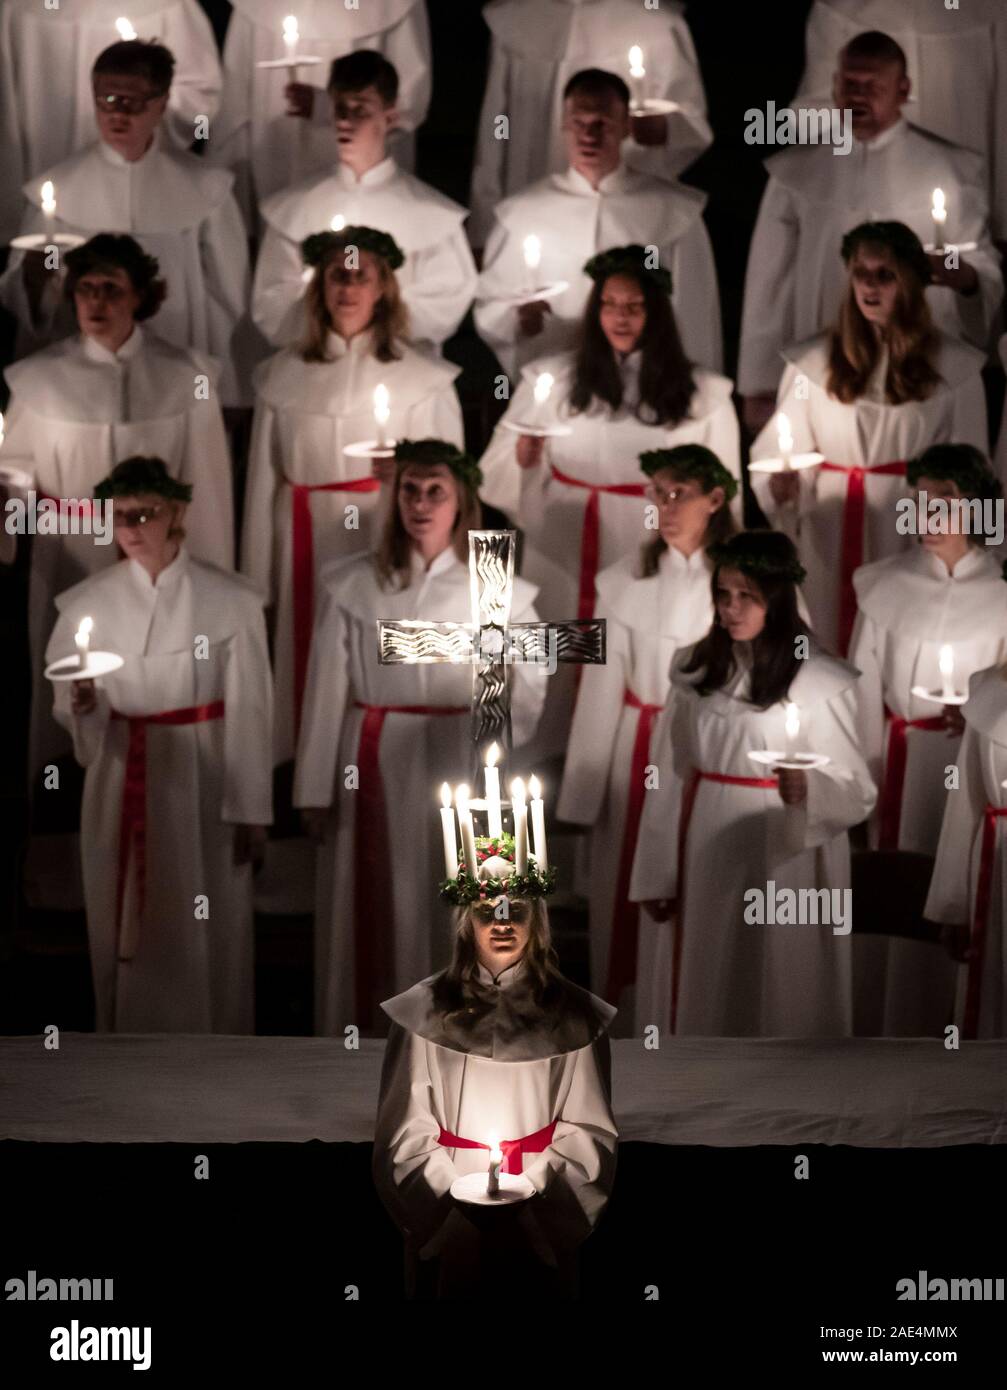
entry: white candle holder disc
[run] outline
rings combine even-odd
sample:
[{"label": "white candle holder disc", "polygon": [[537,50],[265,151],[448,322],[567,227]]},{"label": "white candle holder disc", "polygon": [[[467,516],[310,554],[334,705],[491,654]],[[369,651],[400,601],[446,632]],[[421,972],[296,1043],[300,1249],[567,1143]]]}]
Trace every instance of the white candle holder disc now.
[{"label": "white candle holder disc", "polygon": [[120,669],[124,664],[124,658],[115,653],[89,650],[82,667],[77,654],[63,658],[49,665],[44,672],[45,678],[54,682],[95,679]]},{"label": "white candle holder disc", "polygon": [[498,1176],[499,1190],[494,1196],[487,1191],[488,1175],[487,1171],[478,1171],[455,1178],[449,1192],[457,1200],[468,1204],[486,1206],[498,1206],[522,1202],[533,1196],[536,1190],[525,1174],[512,1174],[501,1171]]}]

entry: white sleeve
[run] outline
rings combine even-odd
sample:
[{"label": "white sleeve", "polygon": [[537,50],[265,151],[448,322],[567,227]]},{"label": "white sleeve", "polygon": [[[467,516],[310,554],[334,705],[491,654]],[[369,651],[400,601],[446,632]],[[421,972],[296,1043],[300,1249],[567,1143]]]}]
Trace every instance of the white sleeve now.
[{"label": "white sleeve", "polygon": [[[97,759],[102,750],[110,716],[110,704],[106,692],[100,685],[96,687],[97,707],[88,715],[74,715],[71,707],[73,683],[69,681],[51,682],[53,697],[53,718],[72,736],[75,758],[79,765],[86,768]],[[46,666],[74,653],[76,649],[74,644],[75,624],[66,616],[60,612],[46,648],[45,659]]]},{"label": "white sleeve", "polygon": [[589,665],[582,671],[556,812],[558,819],[576,824],[593,825],[601,814],[607,792],[615,744],[623,710],[629,660],[629,638],[624,624],[610,614],[605,604],[599,601],[596,615],[607,620],[606,664]]},{"label": "white sleeve", "polygon": [[276,413],[259,396],[255,406],[246,477],[240,558],[240,568],[267,596],[267,603],[276,604],[278,581],[276,570],[274,515],[277,492],[281,482],[282,458],[279,445]]},{"label": "white sleeve", "polygon": [[700,215],[674,245],[672,270],[673,282],[673,307],[684,349],[690,360],[718,372],[723,368],[723,352],[718,279],[711,243],[703,219]]},{"label": "white sleeve", "polygon": [[[73,311],[64,301],[62,295],[64,279],[61,273],[50,272],[40,297],[37,312],[33,313],[23,277],[23,265],[26,253],[18,250],[10,251],[6,268],[0,278],[0,303],[17,321],[35,346],[43,346],[59,334],[62,324],[73,324]],[[44,215],[39,208],[25,201],[22,196],[20,201],[21,221],[18,234],[32,234],[49,230]],[[73,231],[59,223],[54,232]]]},{"label": "white sleeve", "polygon": [[781,374],[780,353],[795,337],[795,281],[799,220],[793,195],[771,175],[764,192],[750,246],[746,270],[738,365],[738,389],[741,395],[769,394],[777,389]]},{"label": "white sleeve", "polygon": [[432,60],[430,31],[426,5],[418,0],[400,22],[387,32],[384,56],[392,63],[401,78],[397,103],[399,114],[398,128],[407,131],[416,131],[426,121],[431,93],[431,74]]},{"label": "white sleeve", "polygon": [[799,807],[786,809],[799,813],[787,820],[801,822],[798,834],[802,848],[813,848],[824,845],[853,826],[867,819],[876,802],[877,789],[862,753],[857,691],[852,686],[832,699],[812,706],[801,724],[806,728],[809,747],[829,756],[829,764],[806,773],[808,786],[807,798]]},{"label": "white sleeve", "polygon": [[[480,491],[482,499],[505,513],[512,522],[517,522],[520,512],[522,492],[522,472],[516,458],[518,435],[499,421],[486,449],[479,462],[484,481]],[[534,386],[523,376],[518,384],[504,418],[519,420],[526,418],[534,403]],[[544,456],[539,469],[548,468],[547,460]]]},{"label": "white sleeve", "polygon": [[296,243],[267,225],[256,266],[252,292],[251,314],[255,324],[275,347],[285,346],[301,337],[305,327],[303,266],[299,249]]},{"label": "white sleeve", "polygon": [[[207,298],[206,306],[210,352],[220,359],[225,371],[225,380],[233,376],[232,346],[235,329],[248,308],[250,279],[247,233],[237,202],[230,192],[204,221],[200,229],[200,253]],[[226,400],[234,395],[235,385],[232,381],[224,393]]]},{"label": "white sleeve", "polygon": [[691,775],[690,750],[692,743],[692,725],[698,696],[671,685],[665,706],[652,732],[650,758],[658,772],[658,785],[646,790],[629,890],[629,901],[640,902],[674,898],[677,892],[679,825],[683,792]]},{"label": "white sleeve", "polygon": [[193,143],[195,133],[194,122],[198,115],[212,120],[218,110],[222,86],[221,66],[215,36],[208,17],[196,0],[184,0],[166,12],[166,29],[161,42],[170,49],[176,61],[165,122],[169,136],[176,148],[188,151]]},{"label": "white sleeve", "polygon": [[221,820],[233,824],[269,825],[272,821],[272,751],[273,705],[272,681],[264,616],[261,609],[256,610],[254,621],[240,627],[230,639],[226,656],[224,733],[225,767]]},{"label": "white sleeve", "polygon": [[682,15],[672,14],[666,42],[648,60],[648,68],[663,75],[652,95],[675,102],[679,109],[667,118],[667,136],[665,144],[660,146],[644,146],[634,142],[625,146],[627,163],[643,172],[671,179],[692,163],[713,141],[713,134],[706,116],[706,98],[699,64],[689,26]]},{"label": "white sleeve", "polygon": [[470,193],[472,212],[469,223],[469,238],[476,248],[484,245],[493,225],[495,207],[505,195],[505,169],[508,152],[508,140],[497,138],[497,117],[507,114],[507,100],[509,60],[507,51],[491,37],[488,76],[478,121],[475,158]]},{"label": "white sleeve", "polygon": [[985,455],[989,455],[988,417],[986,408],[984,387],[981,375],[977,371],[954,389],[952,408],[951,438],[957,443],[968,443],[979,449]]},{"label": "white sleeve", "polygon": [[972,912],[973,855],[982,824],[986,802],[983,774],[983,737],[967,722],[957,757],[959,786],[946,796],[943,819],[924,916],[931,921],[953,924],[970,923]]},{"label": "white sleeve", "polygon": [[857,685],[860,738],[860,746],[872,778],[877,786],[881,786],[883,767],[882,761],[885,735],[884,693],[878,628],[872,619],[858,608],[847,660],[861,672]]},{"label": "white sleeve", "polygon": [[293,803],[298,808],[328,808],[333,801],[337,754],[349,693],[349,623],[341,607],[333,598],[328,588],[323,588],[318,603],[312,636],[296,757]]},{"label": "white sleeve", "polygon": [[441,344],[457,330],[472,301],[478,277],[470,248],[460,222],[448,236],[416,253],[413,258],[412,279],[403,289],[403,298],[409,310],[410,324],[409,335],[412,340]]},{"label": "white sleeve", "polygon": [[506,298],[521,290],[526,272],[519,242],[499,220],[494,220],[485,245],[483,268],[478,280],[474,318],[478,333],[500,358],[502,365],[507,365],[518,335],[518,315],[516,305]]},{"label": "white sleeve", "polygon": [[214,391],[209,400],[197,401],[186,417],[186,434],[180,478],[193,486],[193,494],[185,522],[188,546],[194,556],[226,570],[234,568],[234,521],[231,460],[219,399]]}]

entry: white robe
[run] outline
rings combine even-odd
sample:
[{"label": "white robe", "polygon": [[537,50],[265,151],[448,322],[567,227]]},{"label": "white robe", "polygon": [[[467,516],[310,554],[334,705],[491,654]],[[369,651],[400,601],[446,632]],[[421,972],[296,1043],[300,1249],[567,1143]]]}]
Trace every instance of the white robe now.
[{"label": "white robe", "polygon": [[[502,1140],[531,1136],[555,1122],[552,1142],[540,1153],[522,1154],[522,1171],[537,1192],[519,1213],[521,1221],[530,1219],[561,1264],[591,1232],[607,1203],[614,1179],[618,1134],[611,1104],[610,1047],[606,1027],[615,1012],[599,999],[587,996],[597,1015],[595,1037],[583,1047],[517,1061],[501,1061],[430,1040],[430,980],[425,980],[381,1006],[392,1021],[384,1058],[374,1144],[373,1174],[381,1199],[406,1237],[408,1259],[440,1247],[455,1204],[448,1191],[456,1177],[488,1170],[488,1150],[440,1145],[440,1132],[485,1144],[492,1133]],[[525,968],[521,960],[495,978],[479,963],[478,980],[484,988],[510,991]]]},{"label": "white robe", "polygon": [[[658,248],[660,266],[672,272],[674,312],[685,351],[691,360],[717,371],[723,366],[719,298],[713,253],[702,217],[706,196],[698,191],[621,166],[601,181],[597,191],[573,168],[553,174],[497,205],[479,282],[475,312],[476,326],[512,379],[530,359],[571,348],[593,284],[582,268],[595,253],[616,246],[637,243]],[[551,301],[542,334],[529,338],[518,337],[518,309],[506,298],[523,292],[529,280],[523,257],[523,240],[529,233],[540,236],[543,257],[534,283],[568,282],[570,289]]]},{"label": "white robe", "polygon": [[[172,476],[193,485],[193,499],[186,516],[187,545],[194,557],[230,569],[234,557],[231,465],[220,405],[212,388],[209,399],[194,400],[193,377],[204,372],[215,387],[218,365],[195,352],[171,346],[139,324],[115,355],[84,335],[65,339],[7,368],[5,376],[12,393],[2,460],[28,473],[38,494],[58,498],[89,498],[95,485],[121,461],[135,454],[162,457]],[[99,544],[89,535],[37,535],[32,543],[29,597],[29,639],[34,673],[29,763],[32,777],[42,765],[70,750],[64,734],[52,723],[43,656],[55,617],[54,596],[120,558],[116,544]],[[70,509],[63,514],[72,522],[77,511]]]},{"label": "white robe", "polygon": [[[71,683],[54,684],[56,716],[73,735],[77,761],[86,768],[81,833],[85,894],[98,1032],[254,1032],[252,868],[233,864],[234,825],[267,824],[272,820],[269,745],[271,689],[262,600],[248,581],[190,559],[184,547],[153,584],[138,562],[124,561],[59,595],[59,616],[46,656],[53,661],[74,652],[73,634],[83,615],[93,617],[92,649],[119,652],[126,664],[99,682],[97,711],[82,717],[70,713]],[[146,876],[144,910],[140,918],[135,856],[130,856],[119,941],[124,955],[134,943],[132,959],[122,961],[117,950],[117,897],[121,812],[129,735],[127,723],[109,718],[111,709],[133,716],[189,708],[223,700],[224,717],[174,726],[146,726]],[[193,650],[197,637],[208,639],[205,659]]]},{"label": "white robe", "polygon": [[[858,743],[856,674],[848,664],[815,652],[802,663],[786,697],[798,705],[801,717],[800,747],[828,755],[829,764],[807,773],[807,799],[795,807],[784,806],[777,789],[699,781],[688,832],[684,860],[684,909],[678,873],[680,806],[647,794],[636,861],[648,861],[630,890],[633,899],[678,898],[673,986],[677,993],[676,1035],[844,1036],[852,1032],[850,935],[834,934],[832,924],[761,925],[744,920],[749,890],[850,889],[849,828],[866,818],[875,801],[875,789]],[[672,717],[663,724],[668,737],[652,749],[663,780],[672,771],[685,781],[697,770],[747,778],[773,775],[748,757],[749,751],[784,747],[785,704],[781,701],[763,712],[748,703],[750,655],[737,644],[738,670],[726,688],[701,698],[692,687],[697,677],[681,671],[690,653],[682,652],[672,669]]]},{"label": "white robe", "polygon": [[[795,453],[821,452],[827,461],[848,466],[868,467],[914,459],[933,443],[971,443],[986,454],[988,442],[981,353],[956,340],[944,337],[934,366],[944,381],[928,399],[895,405],[884,402],[883,385],[886,360],[883,354],[863,396],[847,405],[827,394],[828,338],[825,334],[786,349],[787,366],[778,391],[778,407],[791,421]],[[850,475],[817,467],[801,470],[799,503],[778,507],[772,499],[767,473],[750,474],[754,493],[770,524],[788,532],[799,546],[801,561],[808,572],[804,587],[816,635],[829,648],[838,642],[843,520]],[[907,549],[912,538],[896,531],[896,503],[905,493],[905,478],[897,474],[868,474],[864,480],[865,504],[863,564]],[[779,456],[775,415],[752,444],[752,460]]]},{"label": "white robe", "polygon": [[[905,729],[905,770],[900,796],[893,795],[886,778],[892,727],[884,709],[907,721],[940,718],[941,708],[912,694],[914,685],[933,691],[942,687],[938,661],[942,644],[952,644],[955,689],[966,689],[970,675],[1007,658],[1007,589],[998,559],[983,546],[972,547],[949,574],[944,563],[918,545],[911,550],[860,568],[854,577],[859,609],[849,660],[861,671],[862,746],[880,795],[871,824],[871,843],[878,847],[881,829],[892,824],[881,815],[898,805],[898,835],[894,844],[889,833],[881,846],[934,856],[940,833],[948,768],[958,762],[960,740],[943,730]],[[953,1005],[956,969],[948,954],[936,944],[899,937],[865,935],[857,939],[858,1005],[864,1016],[857,1030],[887,1036],[934,1036],[948,1023]]]},{"label": "white robe", "polygon": [[858,33],[879,29],[898,41],[906,54],[911,91],[905,111],[913,123],[941,137],[986,156],[989,166],[993,229],[998,240],[1007,236],[1007,152],[995,135],[1007,122],[1007,14],[1001,0],[969,0],[967,7],[934,4],[929,0],[815,0],[808,18],[805,42],[806,66],[793,106],[831,104],[832,82],[840,50]]},{"label": "white robe", "polygon": [[908,225],[925,245],[934,241],[930,211],[933,188],[940,187],[945,192],[948,214],[943,236],[946,244],[977,242],[979,249],[960,253],[979,275],[979,288],[968,298],[945,286],[929,286],[925,294],[938,327],[987,351],[998,322],[1003,290],[999,259],[989,239],[988,206],[981,156],[946,143],[900,120],[871,143],[855,142],[848,156],[836,156],[830,146],[792,146],[767,160],[769,176],[749,250],[739,352],[738,383],[742,395],[774,392],[780,377],[779,356],[787,344],[817,334],[835,321],[848,276],[840,251],[843,234],[862,222],[895,219]]},{"label": "white robe", "polygon": [[[389,145],[405,168],[414,167],[414,132],[425,121],[431,92],[431,54],[428,16],[422,0],[369,0],[355,9],[332,0],[300,0],[293,7],[289,0],[234,0],[223,49],[224,89],[219,117],[213,124],[211,158],[235,169],[243,208],[249,216],[253,206],[281,188],[330,166],[336,153],[330,99],[326,90],[332,60],[360,49],[377,50],[394,65],[399,77],[398,122]],[[322,63],[299,68],[295,80],[315,87],[311,121],[286,116],[284,89],[290,79],[286,68],[262,69],[256,64],[287,57],[282,28],[284,18],[293,11],[298,21],[300,54],[322,58]]]},{"label": "white robe", "polygon": [[[446,962],[450,943],[437,887],[445,872],[435,794],[442,783],[472,782],[470,716],[472,666],[445,664],[382,665],[378,663],[376,624],[381,618],[471,622],[469,570],[448,547],[425,570],[417,553],[412,551],[412,581],[404,591],[390,591],[379,584],[370,555],[337,562],[321,575],[294,781],[295,806],[334,809],[328,839],[319,852],[315,944],[315,1032],[338,1036],[349,1023],[373,1030],[379,1022],[380,980],[363,980],[362,988],[369,993],[370,1020],[361,1019],[355,1003],[354,831],[358,797],[348,770],[359,766],[364,713],[354,702],[383,706],[446,706],[463,711],[448,715],[386,714],[378,746],[388,832],[381,845],[371,847],[389,871],[379,890],[388,903],[391,958],[386,969],[396,990]],[[519,663],[512,670],[513,738],[516,750],[531,737],[544,699],[545,672]],[[537,621],[533,586],[515,578],[512,620]]]},{"label": "white robe", "polygon": [[365,225],[391,234],[405,256],[405,263],[396,273],[410,317],[409,339],[439,345],[456,331],[471,302],[478,275],[461,225],[467,213],[462,207],[398,167],[389,157],[357,179],[349,168],[340,164],[330,173],[308,179],[267,199],[261,210],[267,227],[257,262],[252,297],[252,318],[271,343],[280,347],[300,339],[305,327],[303,297],[306,286],[300,244],[307,236],[327,230],[336,214],[343,216],[347,225]]},{"label": "white robe", "polygon": [[[282,349],[256,372],[257,402],[249,457],[242,538],[242,570],[266,592],[273,609],[275,680],[274,758],[278,764],[293,757],[295,744],[294,683],[292,491],[285,480],[308,485],[371,477],[370,461],[345,456],[344,447],[374,437],[373,392],[379,381],[388,387],[391,413],[387,431],[390,438],[440,438],[463,447],[462,415],[453,383],[459,368],[404,347],[400,360],[382,364],[371,352],[370,334],[358,335],[349,342],[330,332],[327,343],[334,362],[306,364],[293,349]],[[331,561],[375,547],[387,509],[387,497],[378,492],[331,492],[309,494],[316,587],[320,570]]]},{"label": "white robe", "polygon": [[[564,167],[567,161],[561,128],[563,87],[578,70],[595,67],[610,71],[628,81],[628,51],[634,44],[643,48],[647,97],[675,101],[679,109],[668,117],[668,139],[664,146],[641,146],[629,136],[622,151],[632,165],[649,173],[675,177],[712,143],[701,73],[682,5],[670,0],[650,10],[635,0],[496,0],[484,8],[484,18],[491,32],[490,64],[479,122],[472,190],[473,215],[470,230],[474,245],[483,245],[491,227],[494,207],[501,199]],[[508,138],[499,138],[499,116],[509,118]]]},{"label": "white robe", "polygon": [[176,64],[164,122],[173,148],[187,150],[194,142],[196,116],[215,117],[221,89],[220,59],[211,25],[198,0],[64,0],[56,7],[32,0],[0,0],[0,150],[3,156],[3,180],[0,189],[0,230],[4,241],[17,232],[22,209],[19,186],[76,153],[94,138],[94,103],[90,70],[101,51],[119,40],[115,19],[128,15],[142,40],[156,38],[172,51]]},{"label": "white robe", "polygon": [[[1003,783],[1007,778],[1007,684],[999,667],[975,674],[969,684],[969,702],[961,709],[967,724],[959,755],[959,787],[946,797],[944,818],[925,913],[928,919],[944,923],[969,923],[973,926],[972,943],[976,948],[975,911],[981,864],[986,806],[1004,807],[1007,801]],[[968,1036],[1003,1037],[1007,1028],[1007,971],[1003,932],[1007,921],[1007,876],[1003,851],[1005,818],[993,819],[993,858],[989,908],[981,959],[960,971],[955,1020]],[[976,1032],[966,1029],[970,982],[976,991],[978,1004]]]},{"label": "white robe", "polygon": [[[696,642],[708,631],[713,618],[710,566],[702,549],[688,558],[671,546],[662,552],[656,574],[640,579],[636,558],[628,556],[597,576],[598,614],[607,620],[606,665],[586,667],[580,685],[557,809],[558,819],[592,826],[590,849],[590,955],[592,988],[607,997],[614,914],[623,855],[628,854],[627,870],[632,871],[636,839],[626,845],[627,819],[636,745],[645,719],[651,723],[651,736],[643,746],[645,768],[655,761],[650,751],[668,695],[670,663],[677,651]],[[637,925],[637,961],[632,1032],[639,1037],[650,1023],[666,1031],[670,1028],[671,926],[640,912]],[[681,784],[672,772],[660,793],[676,801],[681,793]],[[647,713],[625,702],[627,690],[651,710]],[[644,803],[653,794],[645,774],[640,790],[645,790]]]},{"label": "white robe", "polygon": [[[221,395],[225,405],[240,404],[240,384],[231,361],[232,335],[246,308],[249,284],[247,241],[236,202],[231,193],[233,177],[228,171],[211,168],[194,156],[167,153],[156,135],[152,146],[140,160],[131,163],[100,141],[43,172],[23,188],[29,203],[21,227],[22,233],[65,232],[89,238],[100,232],[130,233],[159,263],[160,275],[167,281],[168,294],[157,315],[158,334],[178,347],[192,347],[220,358],[223,371]],[[62,299],[62,278],[51,275],[36,320],[33,316],[22,277],[23,252],[14,252],[0,283],[0,301],[18,320],[24,334],[38,346],[73,330],[73,311]],[[41,185],[47,178],[54,183],[57,213],[50,219],[41,211]]]}]

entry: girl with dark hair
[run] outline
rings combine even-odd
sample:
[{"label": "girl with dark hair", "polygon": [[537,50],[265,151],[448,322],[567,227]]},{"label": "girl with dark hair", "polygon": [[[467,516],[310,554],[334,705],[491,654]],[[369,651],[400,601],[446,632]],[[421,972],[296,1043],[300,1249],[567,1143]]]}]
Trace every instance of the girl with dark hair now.
[{"label": "girl with dark hair", "polygon": [[[875,788],[860,750],[855,669],[823,652],[799,615],[797,587],[804,575],[791,540],[778,532],[741,532],[712,552],[715,619],[706,637],[674,659],[669,699],[652,748],[662,788],[676,775],[686,787],[679,803],[669,807],[663,794],[647,792],[630,895],[661,921],[676,913],[672,959],[671,1029],[677,1034],[792,1036],[847,1036],[852,1030],[848,829],[865,819],[875,802]],[[749,753],[786,750],[824,755],[829,761],[810,770],[758,765]],[[799,730],[787,729],[788,705],[796,706]]]},{"label": "girl with dark hair", "polygon": [[[648,1022],[662,1023],[670,1000],[668,928],[648,921],[639,933],[639,907],[627,897],[650,758],[650,731],[669,694],[669,668],[675,653],[705,635],[713,618],[707,546],[725,541],[735,531],[729,508],[737,492],[737,481],[711,451],[696,443],[642,454],[640,460],[653,527],[659,528],[638,556],[627,556],[597,576],[598,612],[607,622],[606,664],[585,668],[579,689],[558,806],[560,820],[591,826],[589,887],[591,980],[594,990],[621,1008],[625,1031],[639,1034]],[[634,987],[635,1018],[622,995]],[[677,782],[668,795],[681,795]]]},{"label": "girl with dark hair", "polygon": [[[955,440],[988,450],[986,408],[982,380],[983,353],[934,329],[924,292],[929,276],[928,260],[915,233],[899,222],[862,223],[843,238],[842,255],[848,269],[847,288],[835,326],[828,332],[786,349],[787,365],[776,402],[790,423],[793,453],[819,452],[825,460],[815,467],[787,472],[751,474],[754,492],[767,517],[797,540],[808,574],[806,594],[816,633],[827,646],[846,654],[857,606],[851,577],[860,564],[898,553],[909,543],[896,526],[896,503],[903,492],[906,462],[934,443]],[[771,420],[752,444],[752,460],[780,456],[779,422]]]}]

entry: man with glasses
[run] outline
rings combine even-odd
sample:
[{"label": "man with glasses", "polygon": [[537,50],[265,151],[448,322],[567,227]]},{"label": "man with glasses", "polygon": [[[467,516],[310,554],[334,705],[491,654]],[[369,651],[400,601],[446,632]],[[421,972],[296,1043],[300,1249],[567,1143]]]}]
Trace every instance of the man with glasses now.
[{"label": "man with glasses", "polygon": [[[233,175],[187,154],[168,153],[160,134],[170,95],[174,57],[161,43],[134,40],[115,43],[100,54],[91,72],[98,141],[81,152],[41,173],[23,187],[29,204],[21,229],[25,233],[92,235],[99,231],[129,232],[159,262],[170,290],[159,320],[160,335],[177,346],[195,348],[221,358],[224,371],[220,393],[225,405],[241,404],[238,380],[231,359],[231,339],[247,302],[249,274],[245,232],[232,191]],[[16,252],[0,284],[0,302],[17,317],[22,331],[19,354],[72,332],[72,321],[59,311],[59,276],[47,266],[44,251]],[[56,211],[45,212],[41,187],[51,181]]]}]

